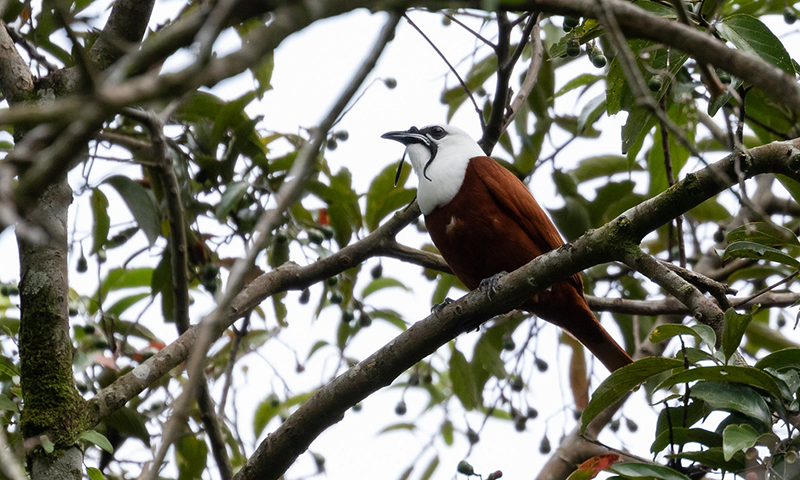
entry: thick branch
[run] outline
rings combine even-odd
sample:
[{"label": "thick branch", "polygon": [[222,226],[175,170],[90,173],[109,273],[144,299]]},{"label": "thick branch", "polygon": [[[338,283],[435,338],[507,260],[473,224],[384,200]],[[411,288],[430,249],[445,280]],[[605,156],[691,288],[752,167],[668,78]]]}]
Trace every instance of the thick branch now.
[{"label": "thick branch", "polygon": [[100,70],[104,70],[128,51],[137,48],[142,39],[151,15],[155,0],[116,0],[114,4],[107,22],[99,37],[89,51],[89,57]]}]

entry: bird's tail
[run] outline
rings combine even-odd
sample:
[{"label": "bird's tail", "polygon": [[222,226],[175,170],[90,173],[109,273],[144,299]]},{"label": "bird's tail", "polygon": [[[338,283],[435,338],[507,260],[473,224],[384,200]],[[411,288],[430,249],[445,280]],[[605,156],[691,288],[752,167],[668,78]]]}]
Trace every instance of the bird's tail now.
[{"label": "bird's tail", "polygon": [[539,295],[536,301],[523,306],[527,310],[567,331],[592,352],[606,367],[610,372],[634,362],[627,353],[608,333],[592,313],[584,297],[570,284],[563,282],[553,286],[550,290]]}]

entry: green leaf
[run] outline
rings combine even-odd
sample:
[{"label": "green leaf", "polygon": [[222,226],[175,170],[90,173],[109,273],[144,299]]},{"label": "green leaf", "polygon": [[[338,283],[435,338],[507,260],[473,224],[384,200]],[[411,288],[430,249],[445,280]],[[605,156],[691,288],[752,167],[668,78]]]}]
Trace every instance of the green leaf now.
[{"label": "green leaf", "polygon": [[[496,56],[492,54],[481,60],[476,62],[463,81],[473,93],[497,71],[497,61]],[[448,105],[448,109],[447,120],[450,121],[458,109],[468,98],[464,89],[460,84],[442,93],[441,103]]]},{"label": "green leaf", "polygon": [[727,363],[733,355],[734,355],[740,344],[743,336],[749,324],[757,310],[755,305],[748,314],[741,314],[737,312],[732,307],[725,311],[725,319],[726,325],[721,340],[723,352]]},{"label": "green leaf", "polygon": [[713,329],[709,326],[702,324],[698,323],[691,326],[690,328],[696,332],[709,347],[713,348],[716,344],[716,335]]},{"label": "green leaf", "polygon": [[261,98],[265,92],[272,89],[271,80],[275,65],[274,58],[274,54],[272,51],[266,55],[256,67],[252,67],[251,70],[257,83],[256,93],[259,99]]},{"label": "green leaf", "polygon": [[743,425],[728,425],[724,430],[722,436],[723,442],[722,446],[725,460],[730,461],[734,454],[738,452],[747,450],[755,445],[760,434],[751,426],[743,423]]},{"label": "green leaf", "polygon": [[733,258],[747,258],[751,259],[772,261],[790,266],[795,268],[800,267],[798,260],[782,251],[775,248],[748,241],[738,241],[728,245],[725,250],[722,256],[723,261],[727,261]]},{"label": "green leaf", "polygon": [[127,205],[138,225],[146,235],[151,246],[152,246],[161,234],[161,222],[155,202],[153,198],[141,185],[127,177],[118,175],[106,178],[103,182],[115,188]]},{"label": "green leaf", "polygon": [[650,334],[649,338],[652,343],[657,343],[674,337],[680,335],[690,335],[697,339],[698,343],[704,340],[694,329],[686,325],[680,324],[664,324],[656,327]]},{"label": "green leaf", "polygon": [[405,291],[411,291],[403,283],[396,279],[382,275],[381,277],[374,279],[362,290],[361,295],[362,299],[366,299],[371,294],[387,288],[399,288]]},{"label": "green leaf", "polygon": [[603,78],[601,75],[590,74],[584,73],[574,78],[569,81],[552,96],[556,98],[578,88],[591,86]]},{"label": "green leaf", "polygon": [[92,467],[87,467],[86,471],[87,475],[90,479],[91,480],[105,480],[105,478],[103,474],[99,469]]},{"label": "green leaf", "polygon": [[800,203],[800,182],[798,182],[793,179],[782,174],[774,174],[775,176],[787,190],[795,201],[796,202]]},{"label": "green leaf", "polygon": [[616,155],[603,155],[599,156],[589,157],[580,161],[577,167],[569,173],[575,178],[578,183],[597,178],[609,177],[618,173],[627,173],[633,170],[642,170],[638,165],[629,166],[626,156]]},{"label": "green leaf", "polygon": [[47,435],[40,435],[39,438],[42,447],[47,454],[49,454],[53,453],[55,445],[53,443]]},{"label": "green leaf", "polygon": [[762,396],[752,389],[745,385],[720,381],[705,381],[696,383],[692,388],[690,394],[692,398],[702,400],[716,410],[739,412],[758,421],[767,427],[771,424],[771,412]]},{"label": "green leaf", "polygon": [[0,394],[0,410],[2,410],[17,413],[19,412],[17,404],[11,400],[8,396],[4,394]]},{"label": "green leaf", "polygon": [[683,362],[679,360],[659,357],[648,357],[616,370],[598,386],[581,418],[581,431],[584,432],[588,424],[601,412],[624,397],[635,387],[639,386],[653,376],[674,369],[683,367]]},{"label": "green leaf", "polygon": [[731,461],[725,461],[723,452],[721,447],[714,447],[703,451],[691,452],[685,452],[673,455],[667,455],[667,458],[676,459],[685,459],[700,463],[713,469],[717,469],[726,470],[730,472],[735,472],[742,471],[745,467],[745,455],[741,452],[734,455]]},{"label": "green leaf", "polygon": [[[101,298],[105,299],[110,291],[120,290],[121,289],[151,286],[154,269],[146,267],[140,268],[116,268],[109,271],[106,276],[101,282],[98,291],[94,294],[93,298]],[[89,313],[95,313],[97,310],[97,305],[93,305],[94,301],[89,307]]]},{"label": "green leaf", "polygon": [[756,362],[755,367],[762,369],[771,368],[778,371],[785,369],[800,369],[800,347],[792,347],[777,351],[766,356]]},{"label": "green leaf", "polygon": [[652,478],[664,480],[690,480],[688,477],[670,468],[658,465],[651,464],[635,463],[620,463],[612,465],[608,470],[624,476],[628,478]]},{"label": "green leaf", "polygon": [[724,19],[721,23],[717,24],[717,29],[724,38],[732,43],[740,50],[754,54],[793,77],[795,73],[791,58],[781,42],[764,23],[757,18],[746,14],[735,14]]},{"label": "green leaf", "polygon": [[481,392],[478,392],[475,383],[470,366],[463,354],[454,348],[450,356],[449,367],[450,378],[454,392],[466,410],[473,410],[482,404]]},{"label": "green leaf", "polygon": [[222,195],[220,200],[215,209],[215,216],[219,221],[224,222],[226,217],[231,211],[239,206],[243,198],[250,186],[249,182],[243,181],[239,181],[227,186],[225,191]]},{"label": "green leaf", "polygon": [[109,453],[113,453],[114,449],[108,439],[102,434],[94,430],[88,430],[83,432],[78,435],[78,439],[86,441],[95,445],[99,447],[105,451]]},{"label": "green leaf", "polygon": [[583,133],[587,126],[591,126],[600,116],[604,112],[606,111],[606,106],[605,95],[599,95],[587,103],[583,108],[578,116],[577,131],[579,135]]},{"label": "green leaf", "polygon": [[440,460],[438,456],[434,456],[429,463],[421,475],[420,480],[429,480],[433,475],[440,464]]},{"label": "green leaf", "polygon": [[449,419],[443,422],[441,428],[442,438],[447,446],[452,446],[454,441],[454,428],[453,424]]},{"label": "green leaf", "polygon": [[143,292],[123,297],[114,303],[114,304],[104,310],[107,315],[118,317],[124,313],[129,308],[140,301],[150,296],[149,292]]},{"label": "green leaf", "polygon": [[396,165],[389,165],[380,172],[372,181],[366,195],[365,223],[368,229],[372,231],[378,227],[381,221],[389,214],[412,202],[417,190],[404,188],[412,169],[411,165],[404,165],[395,188]]},{"label": "green leaf", "polygon": [[697,380],[701,380],[741,384],[760,389],[765,391],[771,394],[777,398],[781,398],[782,394],[778,385],[770,375],[759,369],[747,366],[737,366],[730,365],[726,366],[718,366],[698,367],[682,371],[675,374],[662,382],[660,388],[666,388],[681,383],[691,382]]},{"label": "green leaf", "polygon": [[694,428],[672,427],[674,428],[661,431],[652,444],[650,449],[651,453],[657,453],[672,445],[682,447],[689,443],[698,443],[707,447],[717,447],[722,446],[722,439],[720,435],[714,432],[699,428]]},{"label": "green leaf", "polygon": [[105,420],[106,425],[112,427],[123,434],[127,437],[132,437],[140,439],[145,445],[150,446],[150,440],[151,436],[146,427],[144,417],[134,410],[124,405]]},{"label": "green leaf", "polygon": [[110,225],[110,218],[108,212],[109,203],[105,194],[98,188],[93,188],[90,200],[91,207],[94,219],[92,232],[93,244],[89,254],[93,254],[99,251],[107,241]]},{"label": "green leaf", "polygon": [[179,480],[200,480],[206,467],[208,455],[208,447],[205,441],[193,435],[186,435],[179,438],[175,443],[175,455],[179,473]]},{"label": "green leaf", "polygon": [[760,222],[753,222],[741,226],[731,231],[726,237],[727,243],[733,243],[739,241],[749,241],[764,245],[775,247],[787,245],[791,245],[800,246],[800,241],[792,230],[772,223]]}]

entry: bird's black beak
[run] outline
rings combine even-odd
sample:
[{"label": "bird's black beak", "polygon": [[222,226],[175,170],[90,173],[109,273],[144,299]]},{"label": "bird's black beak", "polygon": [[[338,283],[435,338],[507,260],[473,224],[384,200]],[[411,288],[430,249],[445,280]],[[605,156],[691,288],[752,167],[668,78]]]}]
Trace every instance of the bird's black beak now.
[{"label": "bird's black beak", "polygon": [[[397,141],[403,144],[407,147],[412,144],[421,144],[428,148],[430,153],[430,157],[423,170],[423,176],[430,181],[432,180],[426,174],[428,166],[432,163],[437,153],[438,149],[437,145],[431,141],[429,137],[423,133],[416,127],[412,126],[409,130],[403,131],[392,131],[384,134],[380,137]],[[395,182],[396,186],[401,173],[403,162],[402,158],[397,171]]]},{"label": "bird's black beak", "polygon": [[403,131],[391,131],[380,136],[383,138],[397,141],[407,146],[416,143],[430,147],[430,140],[416,127],[412,126],[409,130]]}]

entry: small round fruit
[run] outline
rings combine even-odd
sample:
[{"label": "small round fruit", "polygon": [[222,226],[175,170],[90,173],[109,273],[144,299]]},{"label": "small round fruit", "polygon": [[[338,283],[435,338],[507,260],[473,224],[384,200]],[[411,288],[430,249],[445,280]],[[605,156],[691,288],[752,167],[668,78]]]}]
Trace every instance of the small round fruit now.
[{"label": "small round fruit", "polygon": [[76,268],[77,272],[80,273],[84,273],[89,270],[88,269],[88,262],[86,258],[82,253],[81,255],[77,261]]},{"label": "small round fruit", "polygon": [[730,75],[727,71],[719,70],[716,72],[719,79],[723,84],[730,84],[732,80]]},{"label": "small round fruit", "polygon": [[537,409],[533,407],[528,407],[527,414],[527,418],[532,419],[534,419],[538,417],[539,413]]},{"label": "small round fruit", "polygon": [[322,232],[323,236],[326,240],[330,240],[334,237],[335,233],[334,229],[331,226],[327,225],[321,225],[320,228],[321,233]]},{"label": "small round fruit", "polygon": [[579,56],[581,51],[580,48],[580,44],[578,40],[574,38],[567,40],[566,49],[566,54],[570,57],[575,57]]},{"label": "small round fruit", "polygon": [[457,467],[457,471],[462,474],[469,476],[475,475],[474,474],[474,469],[472,465],[466,461],[464,460],[463,460],[458,463]]},{"label": "small round fruit", "polygon": [[633,420],[628,418],[627,420],[626,418],[626,426],[629,431],[633,433],[634,433],[638,430],[638,426]]},{"label": "small round fruit", "polygon": [[777,326],[778,328],[782,328],[786,326],[787,322],[785,316],[781,314],[781,315],[778,316],[777,321]]},{"label": "small round fruit", "polygon": [[663,84],[663,79],[660,74],[656,74],[651,77],[648,81],[648,88],[653,92],[658,92],[661,88]]},{"label": "small round fruit", "polygon": [[107,255],[105,251],[106,250],[98,250],[96,254],[98,263],[105,263],[107,260]]},{"label": "small round fruit", "polygon": [[9,286],[7,285],[0,285],[0,295],[5,296],[9,296]]},{"label": "small round fruit", "polygon": [[401,400],[396,406],[395,408],[395,412],[398,416],[402,416],[406,414],[407,412],[407,407],[404,401]]},{"label": "small round fruit", "polygon": [[480,438],[479,434],[470,428],[470,429],[467,430],[466,435],[468,440],[471,445],[477,444],[480,440]]},{"label": "small round fruit", "polygon": [[545,455],[550,453],[552,448],[549,440],[546,436],[542,438],[542,439],[539,446],[539,451],[540,453]]},{"label": "small round fruit", "polygon": [[366,328],[364,327],[369,327],[372,323],[372,318],[368,313],[364,312],[362,312],[358,320],[360,326]]},{"label": "small round fruit", "polygon": [[96,329],[95,325],[93,324],[88,324],[83,327],[85,333],[87,334],[91,334],[95,333]]},{"label": "small round fruit", "polygon": [[337,285],[339,283],[339,279],[338,276],[332,276],[326,279],[326,283],[327,285],[332,287]]},{"label": "small round fruit", "polygon": [[342,141],[347,141],[349,138],[349,132],[345,130],[341,130],[334,133],[334,136],[337,140]]},{"label": "small round fruit", "polygon": [[373,279],[377,279],[381,277],[383,272],[383,269],[382,264],[378,264],[372,268],[371,272],[370,272]]},{"label": "small round fruit", "polygon": [[619,419],[615,419],[610,422],[609,427],[613,433],[618,431],[620,427],[620,423]]},{"label": "small round fruit", "polygon": [[348,323],[354,320],[355,316],[353,310],[349,308],[346,308],[342,310],[341,321],[345,323]]},{"label": "small round fruit", "polygon": [[580,18],[572,16],[564,16],[564,19],[563,24],[571,29],[576,27],[578,26],[580,22]]},{"label": "small round fruit", "polygon": [[507,351],[513,351],[516,347],[514,340],[510,337],[503,337],[502,340],[502,348]]},{"label": "small round fruit", "polygon": [[545,372],[547,371],[549,367],[548,363],[544,360],[539,358],[535,358],[535,365],[537,369],[541,372]]},{"label": "small round fruit", "polygon": [[74,317],[78,315],[79,312],[77,307],[72,307],[71,305],[68,310],[68,314],[70,317]]},{"label": "small round fruit", "polygon": [[385,84],[388,89],[392,89],[396,88],[397,84],[397,82],[395,78],[391,77],[384,79]]},{"label": "small round fruit", "polygon": [[517,432],[521,432],[525,431],[526,427],[527,418],[525,417],[517,417],[514,422],[514,427]]},{"label": "small round fruit", "polygon": [[326,146],[328,150],[333,151],[337,149],[338,147],[338,143],[335,139],[331,138],[332,139],[329,139]]},{"label": "small round fruit", "polygon": [[450,17],[446,16],[443,16],[441,22],[443,26],[447,26],[451,25],[452,21]]},{"label": "small round fruit", "polygon": [[362,405],[361,403],[357,403],[351,407],[354,412],[360,412],[362,409]]},{"label": "small round fruit", "polygon": [[338,292],[332,292],[330,295],[330,302],[333,304],[340,304],[343,302],[344,298],[342,294]]},{"label": "small round fruit", "polygon": [[276,394],[272,393],[268,398],[268,403],[271,408],[276,408],[281,405],[280,404],[280,400],[279,398]]},{"label": "small round fruit", "polygon": [[324,472],[325,470],[325,457],[320,454],[316,453],[313,453],[313,456],[316,467],[320,473]]},{"label": "small round fruit", "polygon": [[600,54],[592,55],[591,58],[592,64],[597,68],[602,68],[606,66],[607,62],[607,58],[601,53]]},{"label": "small round fruit", "polygon": [[786,6],[783,11],[783,16],[785,23],[790,24],[788,25],[794,24],[797,20],[797,14],[795,10],[790,6]]},{"label": "small round fruit", "polygon": [[408,383],[409,386],[415,386],[419,385],[420,380],[420,376],[417,372],[413,372],[409,374]]},{"label": "small round fruit", "polygon": [[511,388],[513,391],[520,392],[524,388],[524,384],[523,380],[519,377],[518,376],[514,376],[512,381],[511,384]]},{"label": "small round fruit", "polygon": [[316,229],[310,229],[308,232],[308,236],[309,242],[319,245],[320,244],[324,241],[324,236],[322,232],[320,230]]},{"label": "small round fruit", "polygon": [[282,231],[279,231],[275,234],[274,239],[275,244],[283,244],[287,242],[288,240],[288,234],[284,231],[280,230]]},{"label": "small round fruit", "polygon": [[308,303],[310,299],[310,291],[308,288],[304,288],[306,289],[303,289],[298,300],[300,304],[304,305]]}]

